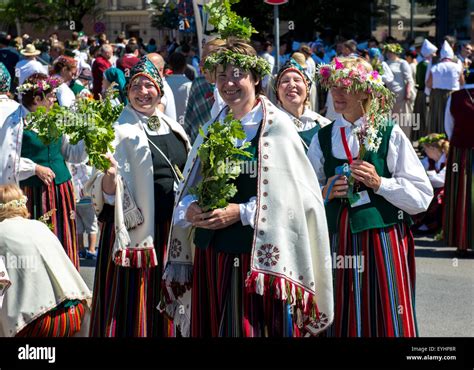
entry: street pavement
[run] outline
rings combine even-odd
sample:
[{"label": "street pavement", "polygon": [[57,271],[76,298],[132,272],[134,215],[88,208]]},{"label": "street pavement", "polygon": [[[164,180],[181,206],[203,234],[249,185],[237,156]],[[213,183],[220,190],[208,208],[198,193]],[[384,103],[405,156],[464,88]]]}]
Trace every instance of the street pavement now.
[{"label": "street pavement", "polygon": [[[442,242],[436,241],[431,237],[421,237],[415,238],[416,248],[416,267],[417,271],[416,290],[416,308],[419,333],[421,337],[474,337],[474,253],[470,252],[469,257],[462,259],[458,259],[455,254],[455,248],[446,247]],[[80,273],[92,291],[95,271],[95,261],[80,259],[81,267]]]}]

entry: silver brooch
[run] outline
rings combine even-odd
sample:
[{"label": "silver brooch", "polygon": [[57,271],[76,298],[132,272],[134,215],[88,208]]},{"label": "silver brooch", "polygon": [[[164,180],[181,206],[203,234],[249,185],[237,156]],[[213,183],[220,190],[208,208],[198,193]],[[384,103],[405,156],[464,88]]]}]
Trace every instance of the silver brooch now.
[{"label": "silver brooch", "polygon": [[157,116],[151,116],[148,120],[147,125],[150,130],[154,130],[155,131],[159,129],[161,125],[160,118]]}]

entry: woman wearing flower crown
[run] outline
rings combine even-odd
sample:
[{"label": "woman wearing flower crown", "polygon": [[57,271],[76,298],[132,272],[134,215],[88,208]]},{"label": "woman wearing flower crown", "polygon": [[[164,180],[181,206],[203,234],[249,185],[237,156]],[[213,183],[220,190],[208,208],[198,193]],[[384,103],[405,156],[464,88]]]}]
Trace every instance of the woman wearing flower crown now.
[{"label": "woman wearing flower crown", "polygon": [[91,194],[96,212],[102,222],[96,271],[90,335],[94,337],[160,337],[173,335],[173,329],[169,322],[156,308],[160,300],[163,262],[167,249],[167,239],[174,199],[174,193],[187,157],[190,146],[186,133],[180,124],[165,115],[158,109],[163,93],[163,83],[158,71],[151,61],[145,56],[132,68],[127,88],[128,104],[121,113],[115,126],[114,156],[109,156],[112,166],[106,173],[96,172],[86,187],[86,193]]},{"label": "woman wearing flower crown", "polygon": [[307,151],[313,137],[320,128],[330,123],[330,120],[309,109],[309,99],[312,82],[303,69],[293,58],[279,70],[276,78],[275,87],[277,99],[283,109],[290,115],[295,127],[298,132]]},{"label": "woman wearing flower crown", "polygon": [[363,59],[351,57],[336,59],[332,64],[320,66],[317,77],[322,86],[331,90],[334,100],[334,107],[339,116],[336,121],[321,129],[311,143],[308,154],[319,180],[326,205],[326,212],[331,240],[334,284],[335,320],[329,331],[330,335],[339,337],[354,336],[362,337],[417,336],[414,301],[415,275],[414,243],[410,228],[410,214],[416,214],[426,210],[433,196],[433,190],[422,166],[408,139],[399,126],[391,124],[388,118],[391,104],[391,94],[384,86],[379,74]]},{"label": "woman wearing flower crown", "polygon": [[16,144],[16,153],[14,149],[9,155],[20,156],[23,163],[16,171],[11,182],[18,182],[29,200],[28,207],[33,219],[37,219],[43,216],[50,218],[53,230],[57,236],[74,265],[79,268],[76,234],[74,189],[71,180],[71,175],[65,162],[80,163],[87,158],[84,143],[80,142],[76,145],[71,145],[67,136],[63,135],[61,138],[46,145],[40,139],[37,132],[30,130],[27,116],[29,112],[34,112],[40,107],[45,107],[48,111],[56,101],[55,90],[61,81],[42,74],[34,74],[18,87],[22,105],[16,113],[14,120],[23,122],[22,131],[19,135]]},{"label": "woman wearing flower crown", "polygon": [[[329,257],[329,243],[320,189],[292,120],[261,94],[261,80],[269,71],[268,63],[257,55],[251,46],[240,40],[228,39],[225,45],[206,59],[206,68],[216,72],[217,87],[226,104],[215,120],[209,121],[195,142],[184,171],[185,177],[178,190],[164,277],[168,295],[163,303],[167,313],[173,317],[183,336],[202,337],[247,337],[316,335],[328,328],[332,320],[332,288],[330,270],[325,264]],[[219,151],[224,140],[219,133],[225,138],[232,137],[231,148],[243,150],[246,154],[236,177],[229,183],[220,182],[219,174],[235,171],[231,161],[238,158],[219,158]],[[228,205],[215,208],[204,201],[232,185],[235,190],[226,199],[223,194],[215,202]],[[216,153],[205,155],[208,145],[216,145]],[[218,175],[203,178],[205,171],[214,170]],[[199,192],[208,182],[213,190]]]},{"label": "woman wearing flower crown", "polygon": [[417,215],[413,218],[415,223],[412,228],[418,232],[427,233],[438,233],[442,227],[442,223],[444,200],[444,188],[446,173],[446,167],[449,149],[449,142],[444,134],[433,133],[419,139],[419,144],[423,149],[425,156],[421,161],[426,171],[434,190],[434,196],[427,211]]},{"label": "woman wearing flower crown", "polygon": [[[56,337],[87,336],[90,305],[92,295],[82,278],[66,254],[58,239],[43,222],[28,219],[27,199],[16,185],[0,185],[0,268],[0,337]],[[6,275],[9,281],[4,281]]]}]

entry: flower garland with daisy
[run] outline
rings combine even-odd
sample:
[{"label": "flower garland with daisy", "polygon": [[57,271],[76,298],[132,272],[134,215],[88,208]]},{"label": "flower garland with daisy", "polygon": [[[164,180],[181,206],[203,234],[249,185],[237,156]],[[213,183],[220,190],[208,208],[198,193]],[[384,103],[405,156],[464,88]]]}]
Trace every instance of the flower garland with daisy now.
[{"label": "flower garland with daisy", "polygon": [[45,80],[43,80],[39,81],[35,84],[27,82],[17,87],[17,91],[19,94],[23,94],[28,91],[37,91],[41,93],[48,90],[53,90],[57,88],[61,83],[61,80],[57,78],[53,77],[49,77]]},{"label": "flower garland with daisy", "polygon": [[389,114],[394,101],[393,95],[384,85],[380,74],[377,70],[369,71],[361,64],[348,68],[336,58],[331,64],[324,64],[317,68],[316,74],[316,78],[323,88],[329,89],[333,87],[343,87],[349,92],[363,92],[369,95],[372,99],[367,111],[364,111],[363,124],[353,130],[353,134],[357,136],[361,144],[360,155],[362,160],[366,151],[377,152],[380,146],[382,138],[379,134],[381,128],[385,126],[389,119]]}]

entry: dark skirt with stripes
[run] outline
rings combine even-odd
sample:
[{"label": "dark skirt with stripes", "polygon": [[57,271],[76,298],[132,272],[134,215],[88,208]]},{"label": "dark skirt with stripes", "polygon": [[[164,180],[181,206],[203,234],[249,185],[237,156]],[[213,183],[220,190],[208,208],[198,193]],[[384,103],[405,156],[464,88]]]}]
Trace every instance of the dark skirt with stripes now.
[{"label": "dark skirt with stripes", "polygon": [[114,227],[114,207],[105,205],[99,219],[101,223],[101,232],[95,276],[91,316],[90,337],[166,337],[174,335],[172,323],[157,310],[160,299],[162,283],[163,259],[166,254],[166,243],[170,225],[169,221],[157,224],[157,229],[155,237],[155,248],[158,258],[158,266],[151,268],[130,268],[117,266],[112,260],[112,252],[115,238]]},{"label": "dark skirt with stripes", "polygon": [[45,217],[45,221],[50,225],[50,227],[61,243],[66,253],[76,268],[79,270],[79,259],[77,247],[76,224],[75,218],[76,206],[72,181],[68,181],[58,185],[52,184],[49,186],[44,185],[40,186],[22,186],[23,193],[28,197],[27,207],[32,219],[38,219],[50,211],[55,210],[49,218]]},{"label": "dark skirt with stripes", "polygon": [[435,133],[441,133],[445,132],[444,122],[445,112],[447,101],[449,97],[453,90],[437,89],[432,89],[430,95],[430,99],[429,106],[430,104],[429,113],[426,134]]},{"label": "dark skirt with stripes", "polygon": [[436,233],[439,232],[442,228],[443,213],[444,201],[444,187],[434,189],[434,196],[429,206],[427,211],[416,215],[412,217],[414,221],[414,225],[412,226],[412,230],[416,230],[423,225],[424,225],[429,229],[425,231]]},{"label": "dark skirt with stripes", "polygon": [[328,336],[339,337],[417,337],[417,328],[415,312],[415,249],[414,240],[408,226],[400,224],[386,228],[367,230],[353,235],[350,230],[348,213],[347,208],[342,211],[339,223],[339,234],[331,234],[331,243],[333,266],[335,313],[334,322],[328,331]]},{"label": "dark skirt with stripes", "polygon": [[44,314],[29,324],[16,335],[16,337],[70,337],[80,331],[85,314],[86,306],[86,302],[72,302],[68,301],[63,303],[56,308]]},{"label": "dark skirt with stripes", "polygon": [[427,135],[426,131],[427,131],[426,123],[427,117],[427,97],[423,90],[418,90],[416,96],[414,104],[414,113],[415,115],[414,119],[419,125],[418,130],[414,126],[411,133],[411,141],[417,141],[423,136]]},{"label": "dark skirt with stripes", "polygon": [[444,238],[448,246],[456,247],[460,250],[474,249],[474,148],[459,148],[451,146],[449,152],[447,166],[445,185],[445,200],[443,229],[444,231]]},{"label": "dark skirt with stripes", "polygon": [[275,299],[269,294],[262,296],[255,293],[249,293],[245,286],[245,281],[250,271],[250,253],[235,254],[215,251],[211,244],[207,249],[196,248],[194,261],[191,314],[191,337],[289,337],[302,335],[293,319],[291,308],[286,301]]}]

